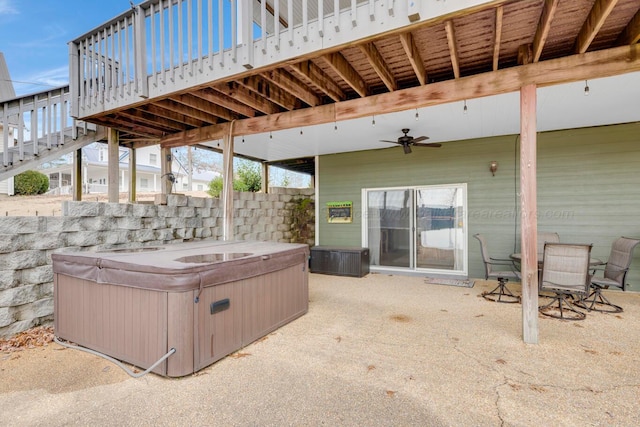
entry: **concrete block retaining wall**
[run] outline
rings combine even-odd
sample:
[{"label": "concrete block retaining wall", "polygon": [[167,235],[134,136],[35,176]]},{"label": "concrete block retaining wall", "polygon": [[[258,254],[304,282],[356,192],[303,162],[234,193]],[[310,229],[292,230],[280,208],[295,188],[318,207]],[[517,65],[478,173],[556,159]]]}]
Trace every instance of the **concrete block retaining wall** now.
[{"label": "concrete block retaining wall", "polygon": [[[0,217],[0,338],[5,338],[35,326],[50,323],[53,319],[53,274],[50,254],[61,251],[94,251],[122,247],[131,248],[205,239],[222,239],[223,223],[222,205],[219,199],[189,197],[182,194],[156,198],[159,204],[130,204],[91,202],[63,202],[61,217]],[[268,194],[244,192],[234,194],[234,235],[236,240],[254,240],[284,242],[292,242],[292,211],[297,200],[314,197],[313,189],[272,188]],[[307,243],[313,245],[313,234]]]}]

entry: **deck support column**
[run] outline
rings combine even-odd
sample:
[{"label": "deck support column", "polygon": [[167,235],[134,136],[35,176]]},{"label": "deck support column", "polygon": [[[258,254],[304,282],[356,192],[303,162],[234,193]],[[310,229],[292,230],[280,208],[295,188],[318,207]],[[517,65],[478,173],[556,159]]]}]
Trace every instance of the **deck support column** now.
[{"label": "deck support column", "polygon": [[109,127],[108,132],[108,201],[111,203],[118,203],[119,199],[119,139],[118,130]]},{"label": "deck support column", "polygon": [[136,201],[136,182],[137,178],[136,169],[136,149],[132,147],[129,150],[129,180],[128,184],[129,200],[132,203]]},{"label": "deck support column", "polygon": [[262,166],[261,171],[261,191],[266,194],[269,190],[269,165],[267,162],[263,162],[261,166]]},{"label": "deck support column", "polygon": [[161,184],[161,194],[166,195],[170,194],[171,192],[175,177],[172,173],[172,158],[171,149],[163,147],[161,149]]},{"label": "deck support column", "polygon": [[82,165],[82,147],[74,151],[73,174],[73,180],[72,184],[73,190],[73,201],[81,201],[82,199],[83,186]]},{"label": "deck support column", "polygon": [[229,126],[229,131],[223,136],[223,222],[223,241],[232,240],[234,227],[233,220],[233,162],[233,154],[234,148],[233,133],[234,121],[232,121]]},{"label": "deck support column", "polygon": [[538,344],[538,276],[537,241],[537,160],[536,149],[537,145],[536,132],[536,84],[527,84],[520,89],[520,121],[521,125],[520,162],[521,238],[521,251],[522,297],[523,339],[526,344]]}]

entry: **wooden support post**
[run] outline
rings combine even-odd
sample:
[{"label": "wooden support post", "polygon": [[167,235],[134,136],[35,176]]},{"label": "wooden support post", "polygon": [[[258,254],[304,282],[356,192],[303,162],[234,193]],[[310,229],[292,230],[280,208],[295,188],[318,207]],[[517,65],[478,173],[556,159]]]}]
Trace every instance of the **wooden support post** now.
[{"label": "wooden support post", "polygon": [[80,148],[75,151],[74,155],[73,174],[73,180],[72,184],[73,188],[73,201],[81,201],[82,199],[83,184],[82,169],[82,149]]},{"label": "wooden support post", "polygon": [[233,143],[233,129],[234,121],[232,121],[229,127],[229,131],[224,135],[223,142],[223,228],[223,241],[231,240],[234,238],[233,231],[234,229],[233,218],[233,152],[234,148]]},{"label": "wooden support post", "polygon": [[538,344],[538,270],[537,247],[537,165],[536,148],[537,144],[536,135],[536,84],[530,84],[522,87],[520,91],[520,110],[521,132],[520,163],[521,239],[521,251],[522,255],[521,268],[522,279],[523,339],[525,343]]},{"label": "wooden support post", "polygon": [[269,190],[269,165],[266,161],[262,163],[261,176],[261,191],[266,194]]},{"label": "wooden support post", "polygon": [[129,150],[129,180],[128,184],[129,200],[132,203],[136,201],[136,183],[137,179],[136,166],[136,149],[132,147]]},{"label": "wooden support post", "polygon": [[119,139],[118,130],[110,128],[108,130],[108,201],[111,203],[118,203],[119,199]]},{"label": "wooden support post", "polygon": [[166,195],[171,193],[174,178],[172,172],[172,158],[171,149],[162,147],[161,150],[161,194]]}]

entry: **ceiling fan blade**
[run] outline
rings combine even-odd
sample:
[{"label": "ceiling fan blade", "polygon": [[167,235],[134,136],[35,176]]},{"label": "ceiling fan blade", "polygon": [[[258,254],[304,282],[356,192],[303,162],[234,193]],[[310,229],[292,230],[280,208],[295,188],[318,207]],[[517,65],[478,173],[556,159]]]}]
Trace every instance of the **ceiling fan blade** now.
[{"label": "ceiling fan blade", "polygon": [[429,139],[429,137],[427,136],[422,136],[412,139],[412,142],[415,143],[423,141]]},{"label": "ceiling fan blade", "polygon": [[397,141],[383,140],[379,140],[380,142],[384,142],[398,144],[398,142]]},{"label": "ceiling fan blade", "polygon": [[412,151],[409,145],[407,144],[403,144],[404,155],[405,154],[410,154]]},{"label": "ceiling fan blade", "polygon": [[441,144],[439,143],[416,143],[412,144],[415,146],[428,147],[435,147],[433,148],[441,147]]}]

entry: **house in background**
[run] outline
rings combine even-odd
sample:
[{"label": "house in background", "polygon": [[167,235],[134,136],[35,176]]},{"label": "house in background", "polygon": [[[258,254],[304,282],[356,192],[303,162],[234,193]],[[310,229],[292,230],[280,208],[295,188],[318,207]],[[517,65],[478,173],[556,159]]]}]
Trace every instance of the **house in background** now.
[{"label": "house in background", "polygon": [[[108,149],[106,144],[95,143],[82,147],[82,182],[84,194],[106,193],[108,180]],[[161,192],[160,146],[143,147],[136,150],[136,189],[137,193]],[[172,191],[207,191],[208,183],[220,174],[213,171],[194,171],[191,177],[191,185],[189,185],[189,173],[175,158],[172,167],[172,173],[175,178]],[[49,178],[50,186],[49,194],[72,194],[73,166],[70,158],[65,158],[66,162],[52,167],[41,169]],[[120,148],[119,159],[119,192],[127,192],[129,188],[129,159],[130,151],[125,148]]]},{"label": "house in background", "polygon": [[[3,101],[15,98],[16,96],[9,72],[2,52],[0,52],[0,101]],[[13,176],[8,179],[0,181],[0,194],[14,195]],[[14,126],[8,123],[7,128],[8,134],[12,134]],[[4,123],[0,122],[0,135],[5,133]],[[4,144],[0,144],[0,153],[4,152]]]}]

